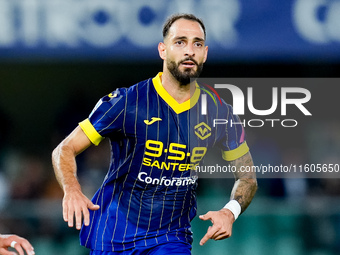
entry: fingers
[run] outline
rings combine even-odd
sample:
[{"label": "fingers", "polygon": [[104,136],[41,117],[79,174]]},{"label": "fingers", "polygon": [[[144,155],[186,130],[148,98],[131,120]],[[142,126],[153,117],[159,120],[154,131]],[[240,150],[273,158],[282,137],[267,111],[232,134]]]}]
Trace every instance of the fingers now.
[{"label": "fingers", "polygon": [[222,227],[212,235],[211,239],[216,240],[222,240],[230,237],[231,236],[231,232],[229,232],[223,228]]},{"label": "fingers", "polygon": [[84,220],[85,227],[86,226],[88,226],[90,221],[89,218],[89,212],[86,208],[86,210],[83,210]]},{"label": "fingers", "polygon": [[[206,242],[207,241],[211,238],[214,233],[213,231],[215,230],[211,225],[208,229],[208,230],[204,237],[201,239],[200,244],[200,245],[204,245]],[[212,220],[211,216],[211,212],[210,211],[204,215],[200,215],[199,217],[200,219],[205,221],[208,220]]]},{"label": "fingers", "polygon": [[202,220],[209,220],[214,224],[208,228],[207,232],[201,240],[199,245],[204,245],[209,239],[220,240],[230,237],[232,232],[232,225],[234,220],[231,220],[231,217],[226,217],[223,211],[210,211],[204,215],[201,215],[198,217]]},{"label": "fingers", "polygon": [[63,200],[63,218],[65,222],[68,222],[68,209],[67,202],[66,204]]},{"label": "fingers", "polygon": [[75,204],[76,205],[70,205],[66,206],[65,210],[66,212],[66,220],[64,221],[68,222],[68,227],[73,227],[74,225],[74,221],[75,219],[76,228],[79,230],[81,228],[82,214],[82,207]]},{"label": "fingers", "polygon": [[80,230],[82,225],[82,220],[84,220],[84,226],[88,226],[90,222],[90,216],[89,209],[92,210],[97,210],[100,208],[99,205],[95,205],[88,199],[84,196],[80,199],[81,198],[73,199],[69,199],[65,196],[63,203],[63,217],[65,222],[68,222],[68,227],[73,227],[75,222],[75,225],[76,229]]},{"label": "fingers", "polygon": [[19,254],[20,255],[24,255],[24,250],[25,250],[27,255],[33,255],[35,254],[33,246],[31,245],[29,241],[24,238],[20,237],[16,235],[2,235],[1,237],[3,241],[1,246],[0,249],[0,254],[3,255],[12,255],[12,254],[16,255],[18,253],[8,251],[7,248],[11,247],[15,249]]},{"label": "fingers", "polygon": [[19,243],[16,243],[13,248],[15,248],[16,251],[18,251],[19,255],[24,255],[24,252],[22,248]]},{"label": "fingers", "polygon": [[218,225],[215,224],[215,225],[209,227],[207,232],[200,242],[200,245],[204,245],[209,239],[217,240],[220,240],[225,239],[231,236],[231,230],[230,232],[223,228],[222,226]]},{"label": "fingers", "polygon": [[16,255],[16,253],[15,252],[11,252],[6,249],[2,248],[0,248],[0,254],[3,255]]},{"label": "fingers", "polygon": [[73,227],[74,214],[74,210],[73,206],[67,206],[66,209],[67,207],[66,211],[67,209],[66,213],[67,217],[66,215],[66,220],[68,223],[68,227]]},{"label": "fingers", "polygon": [[21,243],[16,243],[14,247],[15,249],[19,254],[20,255],[25,255],[24,252],[23,248],[24,248],[27,254],[28,255],[34,255],[35,253],[33,247],[28,243],[29,244],[24,244],[23,242]]},{"label": "fingers", "polygon": [[211,226],[209,227],[207,232],[203,238],[201,239],[200,244],[200,245],[204,245],[209,239],[211,239],[214,234],[218,231],[217,227],[213,225],[214,226]]},{"label": "fingers", "polygon": [[[86,210],[83,210],[84,222],[85,226],[88,226],[90,222],[89,216],[90,216],[89,212],[86,208]],[[101,207],[98,205],[94,205],[90,200],[89,203],[88,208],[93,211],[95,211],[99,209]]]},{"label": "fingers", "polygon": [[88,214],[88,210],[86,207],[86,209],[82,207],[78,208],[80,207],[76,207],[75,210],[76,229],[80,230],[81,229],[82,221],[82,213],[83,211],[87,211]]},{"label": "fingers", "polygon": [[[33,246],[25,239],[24,238],[21,242],[21,245],[25,251],[26,251],[27,255],[33,255],[35,254]],[[22,253],[23,255],[25,254],[23,253]]]}]

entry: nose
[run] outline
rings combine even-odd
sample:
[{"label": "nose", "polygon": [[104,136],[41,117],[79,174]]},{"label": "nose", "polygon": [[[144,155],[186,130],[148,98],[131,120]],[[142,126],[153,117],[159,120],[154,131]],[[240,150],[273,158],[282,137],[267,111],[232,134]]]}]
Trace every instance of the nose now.
[{"label": "nose", "polygon": [[192,44],[187,44],[186,48],[185,49],[185,56],[187,56],[194,57],[195,55],[194,49]]}]

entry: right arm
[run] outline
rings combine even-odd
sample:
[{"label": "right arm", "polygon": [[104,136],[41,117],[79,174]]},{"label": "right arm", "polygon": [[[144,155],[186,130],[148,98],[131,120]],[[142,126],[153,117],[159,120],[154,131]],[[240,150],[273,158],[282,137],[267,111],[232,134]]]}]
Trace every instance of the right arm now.
[{"label": "right arm", "polygon": [[80,184],[77,179],[77,173],[76,156],[88,148],[92,143],[80,127],[80,125],[53,150],[52,159],[53,166],[56,178],[64,192],[63,205],[63,219],[67,222],[69,227],[73,227],[73,219],[75,215],[76,228],[80,229],[82,224],[81,220],[83,215],[85,225],[89,226],[89,210],[98,210],[99,206],[94,204],[82,193]]}]

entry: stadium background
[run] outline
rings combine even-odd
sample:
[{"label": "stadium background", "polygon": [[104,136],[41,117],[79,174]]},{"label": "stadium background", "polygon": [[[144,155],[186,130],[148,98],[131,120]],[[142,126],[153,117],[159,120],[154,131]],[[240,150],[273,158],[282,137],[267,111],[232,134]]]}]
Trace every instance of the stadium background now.
[{"label": "stadium background", "polygon": [[[338,77],[340,69],[340,0],[314,0],[260,1],[230,0],[198,1],[194,0],[182,1],[117,1],[16,0],[0,0],[0,233],[16,233],[29,239],[35,247],[37,254],[65,254],[80,255],[87,254],[87,250],[79,246],[77,230],[69,229],[62,219],[61,206],[62,193],[55,179],[50,160],[51,151],[77,124],[87,116],[99,98],[120,86],[129,86],[138,81],[154,76],[163,67],[158,57],[156,47],[161,38],[161,26],[168,14],[179,12],[192,12],[203,18],[206,23],[209,49],[209,57],[201,77]],[[249,209],[235,223],[233,236],[228,240],[217,242],[210,240],[203,248],[197,245],[210,223],[193,220],[194,241],[193,254],[261,254],[324,255],[339,254],[340,222],[340,210],[339,206],[340,182],[337,177],[326,178],[259,179],[259,190]],[[340,141],[340,122],[337,107],[339,88],[335,87],[303,85],[312,92],[312,100],[307,104],[313,115],[308,121],[302,123],[287,137],[281,128],[245,128],[255,163],[271,164],[290,163],[339,163]],[[106,141],[97,148],[91,148],[78,158],[79,178],[85,193],[91,196],[99,185],[106,172],[109,157],[108,145]],[[198,196],[199,213],[219,209],[227,202],[233,179],[201,179]]]}]

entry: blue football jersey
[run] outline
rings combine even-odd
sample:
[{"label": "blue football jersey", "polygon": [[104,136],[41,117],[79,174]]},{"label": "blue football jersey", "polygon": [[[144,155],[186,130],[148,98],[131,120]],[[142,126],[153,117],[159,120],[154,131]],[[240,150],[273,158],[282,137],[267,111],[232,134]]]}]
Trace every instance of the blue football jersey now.
[{"label": "blue football jersey", "polygon": [[221,125],[213,126],[214,119],[226,119],[235,123],[239,121],[238,117],[232,113],[232,107],[222,100],[222,104],[216,104],[211,96],[206,97],[207,101],[207,114],[201,114],[201,97],[208,92],[197,84],[195,90],[189,101],[179,104],[163,87],[161,81],[161,72],[155,77],[138,83],[128,88],[120,88],[101,99],[97,104],[88,118],[79,124],[92,143],[98,145],[105,137],[111,140],[112,158],[108,172],[101,186],[92,199],[93,203],[100,205],[99,211],[90,211],[90,226],[83,226],[80,234],[81,244],[93,250],[114,251],[128,250],[134,247],[148,246],[170,241],[192,242],[192,235],[190,223],[196,214],[196,198],[197,176],[195,167],[202,159],[210,147],[215,146],[221,147],[223,159],[234,160],[245,154],[249,150],[244,138],[244,131],[242,125]]}]

